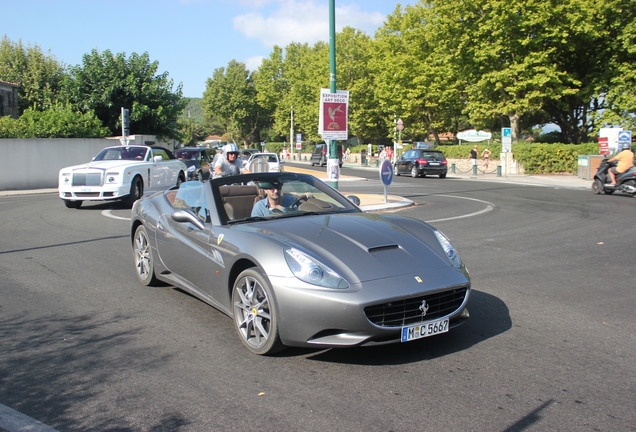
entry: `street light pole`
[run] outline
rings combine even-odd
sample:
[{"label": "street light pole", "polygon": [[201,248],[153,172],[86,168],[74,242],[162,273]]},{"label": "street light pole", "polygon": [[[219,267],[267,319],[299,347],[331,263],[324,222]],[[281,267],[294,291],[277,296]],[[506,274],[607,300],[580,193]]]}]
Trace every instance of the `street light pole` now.
[{"label": "street light pole", "polygon": [[[329,42],[330,50],[330,93],[337,93],[336,78],[336,63],[335,18],[335,0],[329,0],[329,10],[330,32]],[[330,164],[328,164],[328,168],[337,170],[338,174],[335,180],[330,181],[331,185],[334,189],[338,189],[339,167],[337,151],[337,140],[330,140],[330,154],[329,159],[332,159]],[[329,177],[332,178],[331,174]]]}]

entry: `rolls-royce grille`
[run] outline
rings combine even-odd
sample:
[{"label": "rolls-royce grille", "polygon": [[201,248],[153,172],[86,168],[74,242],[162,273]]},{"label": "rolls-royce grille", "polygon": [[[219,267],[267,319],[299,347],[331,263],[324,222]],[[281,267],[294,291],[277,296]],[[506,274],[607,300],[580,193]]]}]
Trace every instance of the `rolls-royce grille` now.
[{"label": "rolls-royce grille", "polygon": [[[456,311],[462,305],[468,288],[464,287],[429,295],[422,296],[366,307],[364,311],[367,317],[373,324],[384,327],[399,327],[424,321],[432,320],[446,316]],[[423,302],[426,301],[426,311],[423,316]]]},{"label": "rolls-royce grille", "polygon": [[102,173],[74,173],[73,177],[72,186],[102,186]]}]

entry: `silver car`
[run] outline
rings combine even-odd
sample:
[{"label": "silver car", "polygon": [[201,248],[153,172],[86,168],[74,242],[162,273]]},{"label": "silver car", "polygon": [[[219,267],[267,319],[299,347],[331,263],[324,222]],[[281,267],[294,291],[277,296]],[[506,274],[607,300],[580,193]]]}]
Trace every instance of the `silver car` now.
[{"label": "silver car", "polygon": [[[155,285],[161,281],[185,290],[232,318],[241,342],[254,354],[272,354],[287,346],[318,347],[346,347],[409,341],[446,332],[465,321],[469,315],[466,308],[471,289],[469,275],[457,252],[443,233],[426,223],[407,217],[363,212],[357,205],[357,196],[345,197],[325,183],[310,175],[293,173],[263,173],[223,177],[204,183],[196,181],[186,182],[177,188],[139,199],[132,208],[131,237],[133,259],[139,281],[145,285]],[[274,190],[283,196],[284,207],[266,214],[252,210],[256,204],[262,211]]]}]

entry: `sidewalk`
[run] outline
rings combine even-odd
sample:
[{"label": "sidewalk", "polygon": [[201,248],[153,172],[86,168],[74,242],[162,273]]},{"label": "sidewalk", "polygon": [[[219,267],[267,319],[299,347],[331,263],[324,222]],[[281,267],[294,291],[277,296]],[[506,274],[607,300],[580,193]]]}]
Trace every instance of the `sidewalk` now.
[{"label": "sidewalk", "polygon": [[[591,190],[592,180],[583,179],[573,175],[533,175],[517,174],[498,177],[494,174],[484,174],[480,172],[476,175],[465,173],[450,173],[446,174],[448,180],[470,181],[475,180],[547,187]],[[374,211],[386,209],[399,208],[413,205],[412,201],[397,195],[387,195],[386,201],[383,193],[376,194],[355,194],[361,199],[361,208],[366,211]],[[50,189],[0,191],[0,197],[5,196],[40,194],[57,193],[57,188],[48,188]],[[286,165],[286,171],[304,173],[313,175],[328,183],[326,169],[319,172],[296,166]],[[346,186],[340,184],[352,181],[367,181],[364,178],[342,174],[339,180],[340,192],[347,196]],[[374,166],[362,166],[358,164],[343,164],[343,167],[376,173],[379,181],[379,168]],[[293,164],[308,165],[310,163],[292,161]]]}]

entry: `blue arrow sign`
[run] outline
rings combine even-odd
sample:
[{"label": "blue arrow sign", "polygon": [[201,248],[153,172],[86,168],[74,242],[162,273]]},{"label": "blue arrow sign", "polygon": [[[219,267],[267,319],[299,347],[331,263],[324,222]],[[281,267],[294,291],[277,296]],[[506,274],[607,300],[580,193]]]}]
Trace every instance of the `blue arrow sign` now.
[{"label": "blue arrow sign", "polygon": [[385,186],[389,186],[392,182],[393,176],[393,168],[390,160],[389,159],[385,159],[380,166],[380,178],[382,182]]}]

